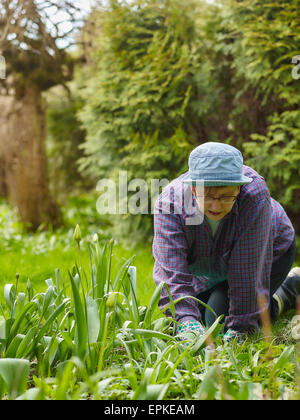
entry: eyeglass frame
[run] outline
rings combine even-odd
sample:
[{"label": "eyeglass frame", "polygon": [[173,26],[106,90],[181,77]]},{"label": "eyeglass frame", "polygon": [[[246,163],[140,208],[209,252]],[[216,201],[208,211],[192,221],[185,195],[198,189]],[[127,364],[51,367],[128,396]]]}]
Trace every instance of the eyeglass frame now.
[{"label": "eyeglass frame", "polygon": [[[208,204],[213,202],[215,200],[219,200],[221,204],[234,204],[236,201],[238,197],[238,195],[236,196],[228,196],[214,197],[207,195],[209,196],[197,196],[196,191],[195,192],[195,196],[201,199],[203,198],[204,202],[204,203]],[[232,198],[232,201],[229,201],[225,202],[221,200],[225,198]],[[209,197],[209,201],[206,200],[206,197]]]}]

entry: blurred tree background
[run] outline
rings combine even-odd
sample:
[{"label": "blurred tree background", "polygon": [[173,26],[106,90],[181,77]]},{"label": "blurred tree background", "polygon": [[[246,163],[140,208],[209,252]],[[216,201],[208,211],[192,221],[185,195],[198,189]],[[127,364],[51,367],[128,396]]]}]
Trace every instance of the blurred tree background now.
[{"label": "blurred tree background", "polygon": [[[192,149],[203,142],[212,141],[225,142],[237,147],[243,152],[245,163],[258,171],[266,180],[273,197],[282,203],[300,235],[300,113],[300,71],[296,57],[299,53],[300,0],[289,0],[285,2],[262,0],[220,0],[213,2],[194,0],[111,0],[102,3],[97,1],[76,36],[73,49],[63,48],[65,63],[72,63],[72,75],[63,80],[64,89],[59,78],[42,92],[47,105],[47,147],[49,188],[57,203],[62,207],[71,195],[95,194],[97,181],[104,178],[118,180],[119,171],[127,170],[129,181],[134,178],[143,178],[150,184],[150,179],[172,179],[187,170],[188,156]],[[152,215],[136,215],[109,216],[112,236],[151,244],[152,238]],[[0,19],[0,54],[5,55],[3,44],[5,17],[3,13]],[[17,69],[12,68],[11,73],[17,75]],[[43,3],[32,0],[32,4]]]},{"label": "blurred tree background", "polygon": [[[0,4],[0,55],[5,58],[6,67],[5,76],[1,78],[0,101],[0,113],[1,117],[0,132],[0,143],[1,179],[2,194],[6,196],[10,203],[18,207],[21,220],[32,230],[38,229],[41,225],[58,227],[61,221],[60,209],[49,191],[49,184],[45,141],[47,133],[46,120],[46,106],[42,93],[57,85],[66,86],[66,82],[72,80],[74,62],[67,50],[70,45],[67,41],[67,37],[78,25],[78,9],[67,1],[2,0]],[[58,20],[59,15],[64,18]]]}]

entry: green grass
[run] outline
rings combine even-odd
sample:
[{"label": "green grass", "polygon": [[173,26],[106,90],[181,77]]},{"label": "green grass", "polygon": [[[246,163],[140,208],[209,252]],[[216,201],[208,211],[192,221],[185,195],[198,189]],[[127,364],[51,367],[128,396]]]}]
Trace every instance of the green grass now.
[{"label": "green grass", "polygon": [[[73,234],[76,223],[80,224],[84,239],[81,243],[82,255],[80,263],[86,271],[90,272],[90,264],[87,243],[95,232],[101,237],[110,239],[109,232],[103,228],[107,224],[109,230],[109,222],[100,218],[94,207],[95,197],[71,197],[68,208],[64,208],[64,213],[66,224],[64,228],[55,232],[39,232],[35,234],[28,234],[18,221],[17,212],[4,202],[0,202],[0,288],[9,283],[15,283],[17,272],[19,276],[19,287],[25,287],[29,278],[33,288],[39,293],[45,288],[45,281],[55,275],[55,269],[59,269],[63,278],[68,279],[68,271],[78,262],[77,247]],[[152,255],[151,246],[131,248],[124,248],[120,242],[113,247],[114,260],[118,263],[112,268],[114,276],[125,260],[134,255],[133,265],[137,266],[138,284],[138,298],[142,306],[148,301],[155,288],[152,274],[154,261]],[[0,295],[0,302],[4,298]]]},{"label": "green grass", "polygon": [[[19,249],[12,251],[5,251],[0,254],[0,265],[1,269],[0,280],[0,286],[2,290],[6,283],[15,283],[16,279],[16,273],[19,273],[19,284],[21,288],[25,287],[29,278],[35,291],[40,292],[44,290],[45,286],[45,281],[49,278],[53,278],[55,274],[55,269],[59,268],[63,278],[68,279],[68,271],[78,262],[77,253],[77,246],[74,240],[74,245],[66,249],[60,246],[45,253],[37,254],[32,254],[29,249],[25,252]],[[147,303],[155,288],[154,282],[152,277],[153,263],[153,259],[150,248],[146,249],[139,248],[139,249],[126,250],[120,245],[115,245],[113,252],[114,260],[118,262],[112,269],[112,274],[115,275],[125,261],[135,254],[133,265],[137,266],[138,279],[138,298],[142,306]],[[82,266],[88,272],[90,271],[89,264],[89,257],[86,246],[82,246]]]}]

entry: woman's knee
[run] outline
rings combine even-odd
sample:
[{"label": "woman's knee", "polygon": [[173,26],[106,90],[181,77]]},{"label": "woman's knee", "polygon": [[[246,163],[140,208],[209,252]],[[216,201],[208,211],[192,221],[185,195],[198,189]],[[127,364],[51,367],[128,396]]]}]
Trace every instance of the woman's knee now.
[{"label": "woman's knee", "polygon": [[[228,314],[229,307],[228,290],[228,286],[227,282],[223,282],[214,289],[211,294],[208,300],[207,305],[216,313],[216,317],[213,312],[207,309],[205,311],[205,323],[207,327],[211,326],[215,321],[217,316],[224,315],[224,318]],[[221,322],[225,322],[223,317]]]}]

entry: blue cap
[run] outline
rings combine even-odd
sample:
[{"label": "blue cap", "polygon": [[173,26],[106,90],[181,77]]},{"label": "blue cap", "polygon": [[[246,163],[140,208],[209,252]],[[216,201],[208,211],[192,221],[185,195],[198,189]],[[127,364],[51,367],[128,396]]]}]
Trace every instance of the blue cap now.
[{"label": "blue cap", "polygon": [[243,158],[241,152],[234,147],[227,144],[215,142],[208,142],[199,146],[191,152],[189,159],[189,167],[188,178],[182,181],[189,185],[196,185],[198,180],[200,183],[204,182],[204,187],[231,186],[237,186],[251,183],[253,179],[248,177],[244,176],[242,172],[243,168]]}]

